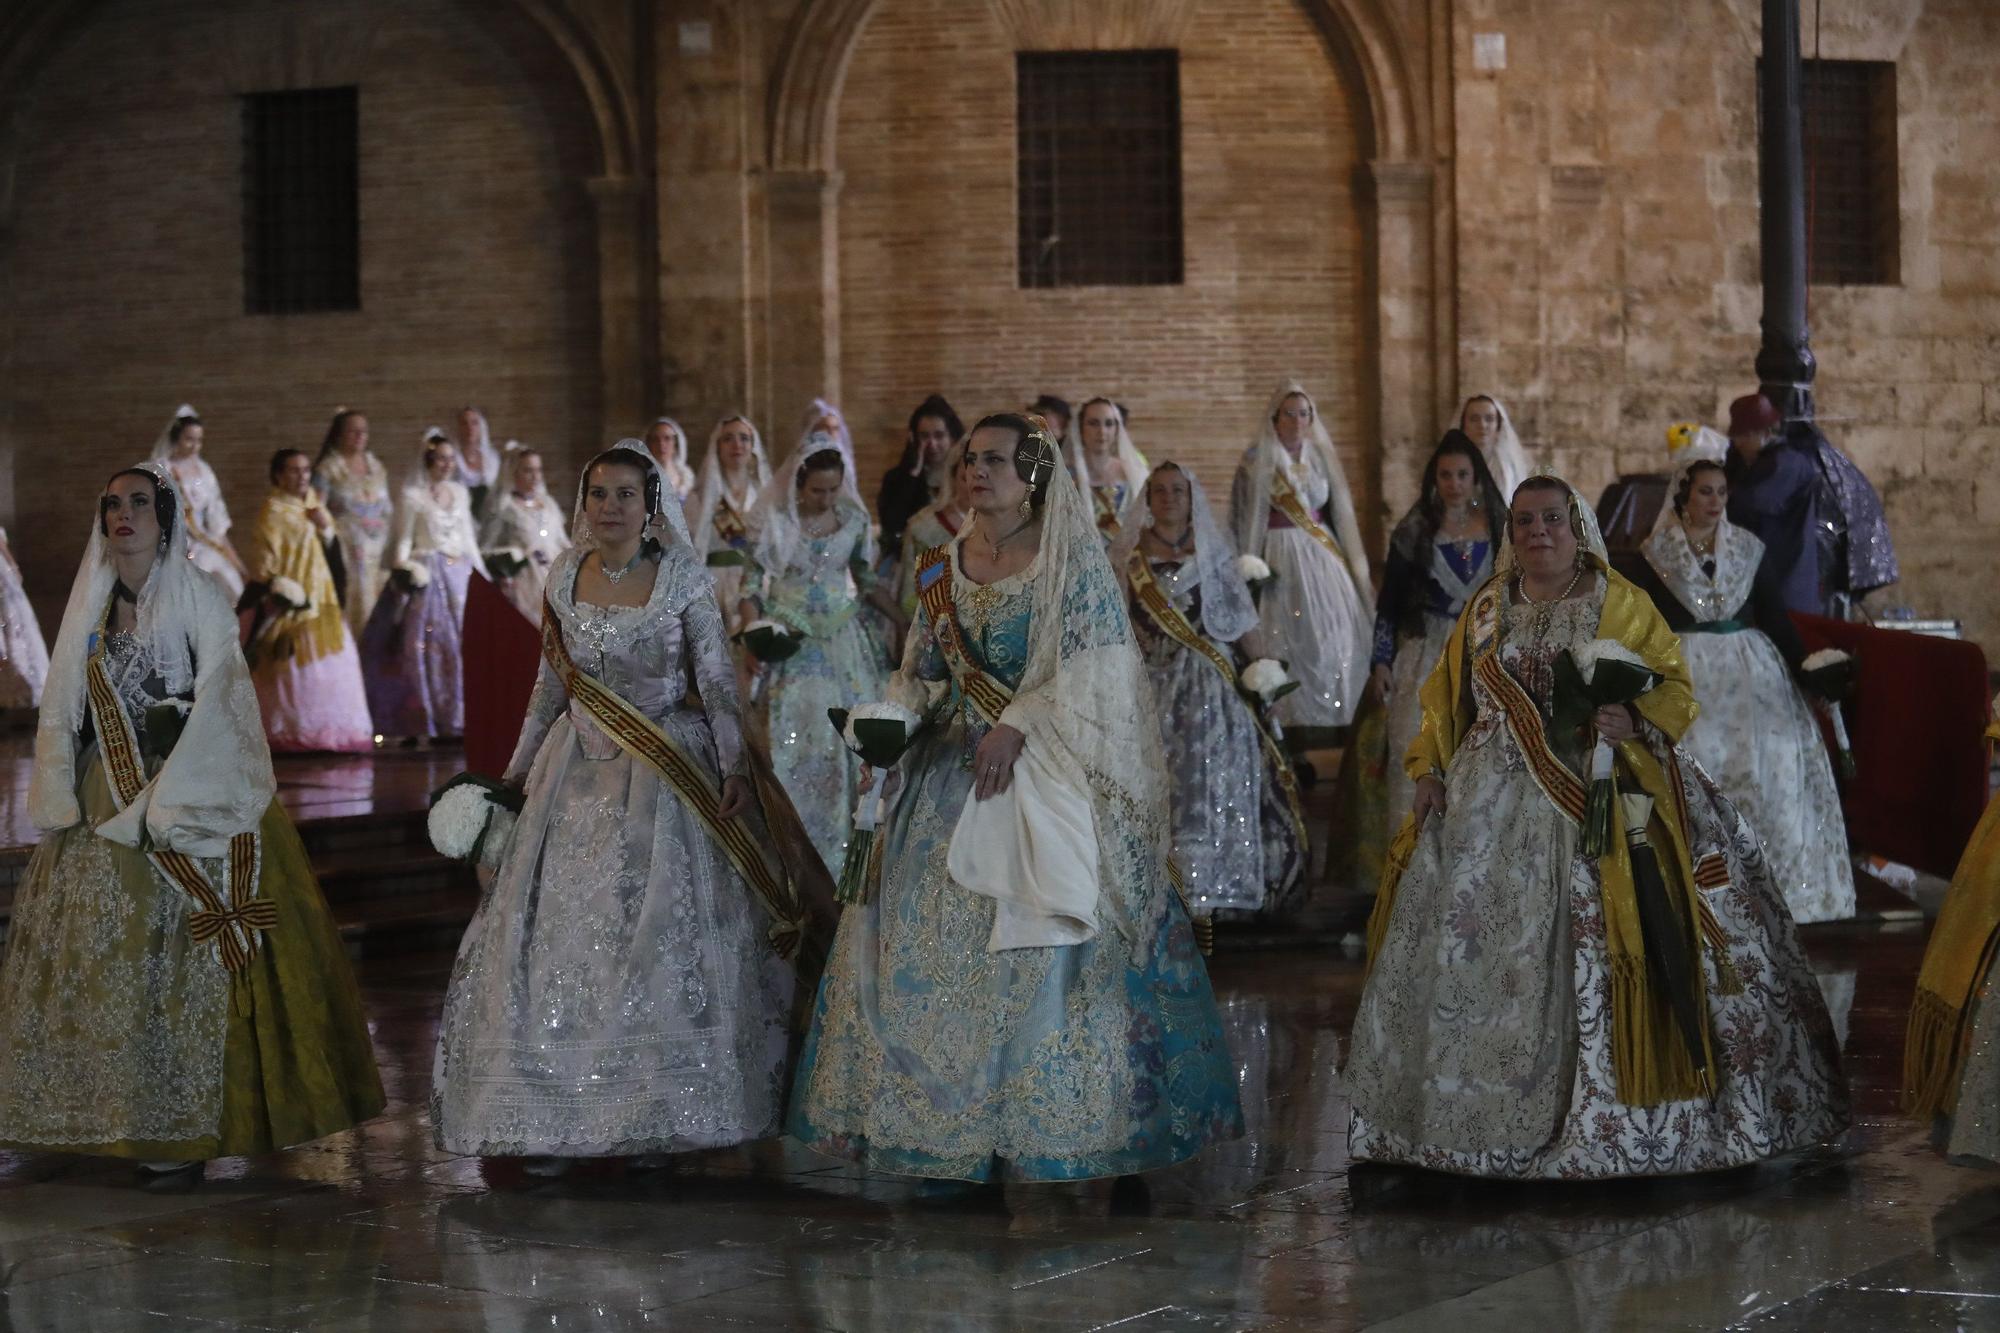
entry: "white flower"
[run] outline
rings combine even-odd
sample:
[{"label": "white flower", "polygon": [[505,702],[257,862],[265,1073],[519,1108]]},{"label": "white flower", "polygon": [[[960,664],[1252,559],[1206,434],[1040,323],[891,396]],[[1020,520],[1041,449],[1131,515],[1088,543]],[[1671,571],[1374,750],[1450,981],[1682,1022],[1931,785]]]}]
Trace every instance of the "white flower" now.
[{"label": "white flower", "polygon": [[1594,639],[1582,648],[1574,650],[1572,655],[1579,672],[1586,682],[1593,682],[1595,670],[1600,661],[1614,661],[1651,670],[1642,658],[1621,642],[1609,639]]},{"label": "white flower", "polygon": [[528,557],[526,551],[521,548],[509,546],[495,549],[486,553],[489,557],[493,557],[521,564],[526,564]]},{"label": "white flower", "polygon": [[1235,559],[1235,569],[1238,575],[1248,582],[1262,581],[1271,577],[1271,570],[1266,562],[1254,554],[1242,554]]},{"label": "white flower", "polygon": [[1268,700],[1274,692],[1289,683],[1290,679],[1283,665],[1275,659],[1266,658],[1253,661],[1240,675],[1243,687],[1261,698]]},{"label": "white flower", "polygon": [[850,711],[844,734],[844,739],[848,747],[856,753],[861,753],[861,743],[855,734],[855,722],[860,721],[896,721],[902,724],[906,738],[917,730],[921,723],[921,718],[913,711],[895,703],[886,701],[857,706]]},{"label": "white flower", "polygon": [[475,784],[461,783],[444,792],[430,808],[427,823],[429,836],[433,846],[441,855],[457,860],[467,859],[486,826],[493,808],[484,791]]},{"label": "white flower", "polygon": [[404,563],[397,566],[397,570],[405,575],[413,589],[424,589],[430,584],[430,572],[423,564]]},{"label": "white flower", "polygon": [[1801,671],[1809,673],[1825,667],[1838,665],[1851,660],[1849,653],[1833,648],[1826,648],[1815,652],[1806,657],[1801,664]]},{"label": "white flower", "polygon": [[296,580],[281,576],[273,579],[270,585],[270,592],[278,600],[295,609],[304,609],[308,604],[308,599],[303,589]]}]

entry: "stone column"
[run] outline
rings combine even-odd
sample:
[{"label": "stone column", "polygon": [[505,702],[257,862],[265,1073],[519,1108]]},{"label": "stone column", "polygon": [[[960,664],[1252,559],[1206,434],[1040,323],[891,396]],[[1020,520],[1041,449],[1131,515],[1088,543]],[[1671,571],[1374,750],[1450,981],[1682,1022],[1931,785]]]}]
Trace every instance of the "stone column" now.
[{"label": "stone column", "polygon": [[1798,0],[1762,0],[1762,62],[1758,87],[1761,274],[1763,289],[1762,340],[1755,364],[1762,391],[1785,417],[1813,417],[1812,385],[1816,371],[1806,320],[1807,273]]},{"label": "stone column", "polygon": [[1371,313],[1373,376],[1378,386],[1376,512],[1386,524],[1416,499],[1420,468],[1438,434],[1438,358],[1435,340],[1433,292],[1433,167],[1426,162],[1376,160],[1368,164],[1366,182],[1371,209],[1364,209],[1365,241],[1374,277],[1374,309]]},{"label": "stone column", "polygon": [[600,392],[598,433],[581,455],[585,457],[620,436],[638,434],[655,413],[651,407],[650,367],[657,360],[650,351],[645,314],[645,184],[633,176],[609,176],[590,179],[586,184],[596,211],[600,333],[599,346]]},{"label": "stone column", "polygon": [[799,169],[766,172],[768,356],[768,413],[785,451],[791,422],[816,395],[838,402],[840,394],[838,199],[841,177],[837,170]]}]

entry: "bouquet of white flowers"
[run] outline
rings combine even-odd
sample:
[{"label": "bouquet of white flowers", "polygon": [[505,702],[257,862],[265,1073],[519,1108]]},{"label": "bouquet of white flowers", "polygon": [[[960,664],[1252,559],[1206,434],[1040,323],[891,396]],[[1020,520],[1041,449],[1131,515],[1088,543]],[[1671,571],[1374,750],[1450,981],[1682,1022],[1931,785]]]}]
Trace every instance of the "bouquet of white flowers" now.
[{"label": "bouquet of white flowers", "polygon": [[1838,649],[1826,648],[1810,654],[1801,662],[1800,673],[1805,683],[1814,693],[1814,708],[1826,721],[1834,737],[1838,769],[1842,778],[1850,780],[1856,775],[1856,765],[1840,705],[1853,695],[1857,669],[1852,655]]},{"label": "bouquet of white flowers", "polygon": [[512,787],[485,776],[467,772],[459,774],[433,794],[426,825],[433,847],[444,856],[477,864],[496,865],[510,838],[516,817],[524,802],[523,794]]},{"label": "bouquet of white flowers", "polygon": [[1300,683],[1289,677],[1285,664],[1275,659],[1263,658],[1252,662],[1244,669],[1239,678],[1243,690],[1262,708],[1268,708],[1278,700],[1299,688]]},{"label": "bouquet of white flowers", "polygon": [[[1601,707],[1629,704],[1658,685],[1663,678],[1621,642],[1597,638],[1580,649],[1562,654],[1555,663],[1554,722],[1558,733],[1578,731],[1591,725],[1592,715]],[[1611,849],[1613,811],[1616,794],[1614,775],[1615,753],[1609,742],[1598,736],[1591,754],[1589,799],[1581,843],[1583,854],[1597,858]]]},{"label": "bouquet of white flowers", "polygon": [[1249,587],[1254,599],[1259,596],[1275,579],[1274,573],[1263,559],[1256,555],[1246,553],[1237,557],[1234,563],[1235,570]]},{"label": "bouquet of white flowers", "polygon": [[392,582],[403,591],[409,592],[421,591],[429,586],[431,579],[430,570],[421,563],[404,563],[396,565],[391,576]]},{"label": "bouquet of white flowers", "polygon": [[280,576],[270,580],[268,595],[285,610],[292,612],[310,610],[310,603],[306,593],[298,582],[288,577]]}]

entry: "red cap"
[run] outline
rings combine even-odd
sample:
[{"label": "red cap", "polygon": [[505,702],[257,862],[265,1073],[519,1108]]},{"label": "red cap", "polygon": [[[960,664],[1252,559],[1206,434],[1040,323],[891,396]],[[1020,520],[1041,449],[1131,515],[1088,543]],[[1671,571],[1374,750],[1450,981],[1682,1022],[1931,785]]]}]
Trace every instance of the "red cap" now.
[{"label": "red cap", "polygon": [[1769,399],[1759,392],[1733,400],[1729,409],[1729,435],[1764,434],[1780,423],[1780,415]]}]

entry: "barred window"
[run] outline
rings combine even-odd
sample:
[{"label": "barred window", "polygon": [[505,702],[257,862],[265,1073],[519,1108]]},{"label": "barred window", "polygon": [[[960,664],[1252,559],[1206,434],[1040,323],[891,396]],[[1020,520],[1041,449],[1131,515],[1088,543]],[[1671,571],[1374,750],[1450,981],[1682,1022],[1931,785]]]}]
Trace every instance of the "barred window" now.
[{"label": "barred window", "polygon": [[246,314],[277,314],[360,309],[358,195],[358,103],[354,86],[248,94],[242,98],[244,298]]},{"label": "barred window", "polygon": [[1802,60],[1801,119],[1807,195],[1808,281],[1820,285],[1893,285],[1900,282],[1900,213],[1895,64],[1885,61]]},{"label": "barred window", "polygon": [[1107,285],[1169,285],[1183,282],[1183,235],[1178,52],[1173,50],[1020,52],[1017,56],[1018,205],[1018,284],[1025,288]]}]

